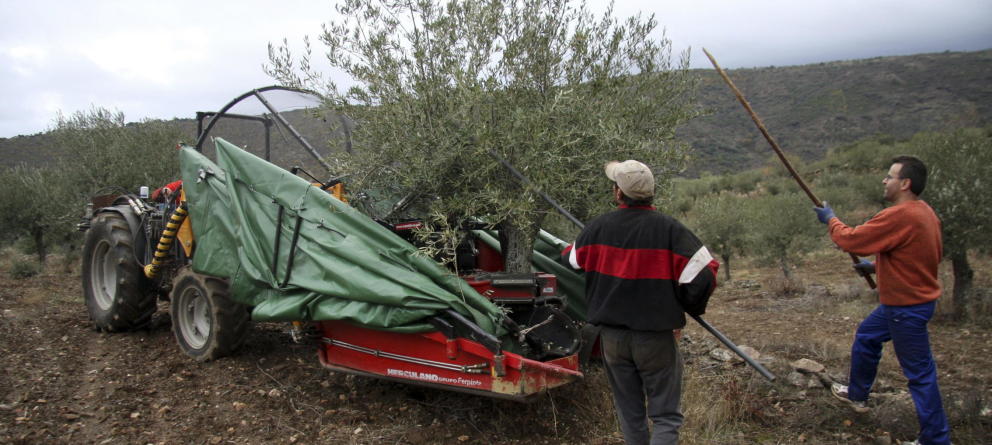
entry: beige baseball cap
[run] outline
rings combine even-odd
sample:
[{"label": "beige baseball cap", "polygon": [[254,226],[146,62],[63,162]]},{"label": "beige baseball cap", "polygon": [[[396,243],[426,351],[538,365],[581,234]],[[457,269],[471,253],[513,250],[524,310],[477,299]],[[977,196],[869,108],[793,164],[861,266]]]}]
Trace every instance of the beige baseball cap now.
[{"label": "beige baseball cap", "polygon": [[636,160],[627,160],[622,162],[614,161],[607,163],[605,167],[606,176],[617,184],[623,193],[627,196],[634,199],[648,199],[654,196],[655,181],[652,173],[648,166]]}]

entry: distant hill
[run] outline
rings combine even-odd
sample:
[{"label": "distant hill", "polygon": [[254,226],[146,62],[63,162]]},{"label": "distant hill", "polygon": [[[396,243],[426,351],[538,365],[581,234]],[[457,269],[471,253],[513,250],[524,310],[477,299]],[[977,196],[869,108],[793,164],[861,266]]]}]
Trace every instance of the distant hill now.
[{"label": "distant hill", "polygon": [[[58,147],[55,139],[51,133],[41,133],[33,135],[0,138],[0,168],[21,164],[39,166],[65,155],[68,150]],[[336,116],[317,115],[306,110],[294,110],[281,113],[293,127],[306,137],[322,157],[328,157],[333,151],[344,150],[341,122]],[[300,166],[315,175],[326,177],[325,173],[317,162],[296,141],[291,134],[278,124],[270,125],[269,142],[270,160],[285,168]],[[210,137],[221,137],[261,157],[266,157],[265,125],[257,121],[222,119],[210,130]],[[175,119],[163,122],[177,129],[180,136],[178,142],[193,145],[197,138],[197,123],[195,119]],[[204,145],[204,152],[209,156],[213,156],[213,145],[208,141]],[[126,125],[138,127],[146,124],[138,122]]]},{"label": "distant hill", "polygon": [[[769,130],[786,152],[807,159],[820,159],[828,148],[881,134],[902,138],[920,131],[984,125],[992,122],[992,49],[975,52],[951,52],[833,62],[796,66],[729,70],[728,74],[746,96]],[[677,134],[693,147],[694,157],[688,173],[693,175],[708,171],[715,173],[758,166],[773,154],[733,95],[714,70],[692,70],[700,79],[697,100],[700,108],[711,113],[688,123]],[[47,134],[0,138],[0,167],[23,163],[40,165],[62,153]],[[253,122],[232,122],[213,132],[260,155],[264,146],[263,127]],[[328,144],[341,148],[340,125],[335,117],[294,121],[304,135],[318,129],[323,135],[312,141],[324,155],[329,153]],[[272,139],[274,158],[280,164],[301,163],[313,168],[306,156],[298,153],[291,159],[278,159],[285,151],[279,149],[290,137],[273,129]],[[186,142],[194,141],[196,124],[192,118],[171,120],[187,137]]]},{"label": "distant hill", "polygon": [[[828,148],[880,134],[903,138],[920,131],[983,125],[992,122],[992,49],[975,52],[950,52],[823,63],[799,66],[728,70],[728,74],[749,101],[770,132],[786,152],[807,159],[820,159]],[[678,135],[693,146],[696,158],[691,165],[690,173],[709,171],[714,173],[757,166],[773,154],[767,143],[730,90],[714,70],[693,70],[700,78],[698,103],[712,114],[694,120],[679,130]]]}]

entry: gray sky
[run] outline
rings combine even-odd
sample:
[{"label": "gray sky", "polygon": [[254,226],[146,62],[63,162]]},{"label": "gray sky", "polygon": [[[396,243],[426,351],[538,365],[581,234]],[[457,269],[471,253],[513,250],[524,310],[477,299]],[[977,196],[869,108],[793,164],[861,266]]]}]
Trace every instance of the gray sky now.
[{"label": "gray sky", "polygon": [[[293,0],[268,1],[98,0],[75,2],[44,0],[0,0],[0,138],[49,130],[58,111],[67,114],[97,106],[123,111],[127,120],[192,118],[196,111],[214,111],[234,97],[250,89],[275,83],[262,72],[261,65],[267,61],[267,43],[286,39],[298,48],[304,35],[315,36],[334,10],[329,2]],[[725,68],[797,65],[816,62],[945,51],[968,51],[992,48],[992,0],[657,0],[651,1],[617,0],[615,9],[618,16],[628,16],[637,12],[654,13],[678,51],[691,46],[692,67],[710,67],[700,48],[706,47]],[[594,9],[604,9],[605,1],[589,0]],[[323,49],[315,43],[315,54]]]}]

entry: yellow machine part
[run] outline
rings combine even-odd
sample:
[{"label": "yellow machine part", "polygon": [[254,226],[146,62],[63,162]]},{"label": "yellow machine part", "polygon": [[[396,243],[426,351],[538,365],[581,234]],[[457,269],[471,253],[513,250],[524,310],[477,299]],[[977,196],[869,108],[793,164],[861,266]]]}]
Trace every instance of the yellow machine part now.
[{"label": "yellow machine part", "polygon": [[[348,202],[345,196],[345,191],[343,183],[339,183],[335,185],[330,187],[326,191],[340,201],[344,202]],[[323,185],[319,183],[311,183],[319,188]]]},{"label": "yellow machine part", "polygon": [[[194,239],[189,216],[182,223],[177,233],[177,237],[187,257],[191,257],[194,243]],[[182,188],[180,191],[180,202],[186,202],[186,197],[185,192]]]}]

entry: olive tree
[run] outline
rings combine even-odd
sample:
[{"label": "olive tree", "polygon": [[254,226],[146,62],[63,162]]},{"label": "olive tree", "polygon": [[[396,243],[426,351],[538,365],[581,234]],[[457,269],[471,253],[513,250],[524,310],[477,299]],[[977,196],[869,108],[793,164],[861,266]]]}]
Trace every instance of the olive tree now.
[{"label": "olive tree", "polygon": [[[532,243],[541,224],[553,210],[534,191],[546,192],[583,219],[604,210],[610,203],[610,190],[601,168],[609,160],[638,159],[653,167],[663,189],[673,174],[684,169],[686,146],[674,140],[674,128],[696,114],[691,97],[694,83],[687,70],[688,53],[672,63],[670,40],[655,37],[657,22],[653,16],[616,19],[611,8],[599,16],[589,11],[584,2],[561,0],[530,0],[404,1],[346,0],[336,6],[338,17],[325,25],[320,37],[331,65],[349,75],[354,85],[344,88],[312,69],[309,50],[297,58],[284,46],[270,48],[269,74],[284,84],[322,89],[331,105],[358,122],[354,138],[356,172],[352,185],[366,189],[397,187],[405,193],[428,198],[429,213],[449,219],[476,215],[501,228],[508,271],[528,271]],[[532,185],[520,185],[495,159],[503,158],[530,178]]]},{"label": "olive tree", "polygon": [[922,160],[928,165],[929,173],[928,183],[922,198],[932,206],[941,219],[945,256],[951,260],[954,278],[953,295],[956,316],[964,316],[970,309],[970,295],[973,283],[974,272],[968,260],[968,251],[988,251],[992,246],[992,233],[988,229],[992,216],[992,198],[986,186],[992,183],[992,135],[986,130],[969,129],[946,133],[917,135],[911,142]]},{"label": "olive tree", "polygon": [[76,112],[69,115],[58,114],[52,134],[55,141],[66,154],[57,167],[64,173],[63,180],[76,190],[76,199],[85,199],[110,187],[135,193],[140,185],[157,186],[178,175],[178,156],[175,149],[181,134],[177,126],[160,121],[147,120],[139,124],[126,124],[123,113],[93,106],[90,110]]},{"label": "olive tree", "polygon": [[743,222],[745,213],[743,208],[746,197],[722,192],[720,195],[701,199],[696,205],[691,215],[690,222],[695,232],[708,247],[722,259],[721,267],[724,271],[725,280],[729,282],[731,278],[731,259],[738,255],[744,254],[747,250],[748,233],[749,227]]},{"label": "olive tree", "polygon": [[59,113],[51,134],[64,155],[43,167],[13,167],[0,174],[0,185],[8,196],[0,202],[0,227],[7,236],[30,236],[40,260],[44,262],[49,247],[55,242],[72,248],[77,240],[75,226],[79,222],[85,204],[94,195],[110,193],[135,192],[141,184],[153,187],[164,183],[178,174],[178,158],[174,148],[180,137],[179,128],[160,121],[147,121],[137,125],[125,123],[123,114],[96,107],[90,110],[77,112],[67,116]]},{"label": "olive tree", "polygon": [[791,272],[803,253],[814,248],[821,238],[824,230],[817,220],[805,195],[795,191],[757,197],[747,200],[746,209],[750,251],[759,258],[771,264],[778,264],[786,279],[791,279]]}]

